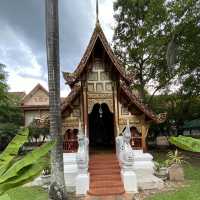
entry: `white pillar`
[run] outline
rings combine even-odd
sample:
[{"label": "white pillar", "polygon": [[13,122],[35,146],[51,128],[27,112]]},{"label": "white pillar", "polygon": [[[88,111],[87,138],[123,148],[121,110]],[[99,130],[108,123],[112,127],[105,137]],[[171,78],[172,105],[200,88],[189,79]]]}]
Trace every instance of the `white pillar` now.
[{"label": "white pillar", "polygon": [[89,173],[85,174],[79,174],[76,178],[76,194],[77,196],[82,195],[86,195],[89,190]]},{"label": "white pillar", "polygon": [[124,188],[127,193],[136,193],[138,192],[137,185],[137,179],[136,174],[132,171],[125,171],[121,170],[121,177],[124,184]]}]

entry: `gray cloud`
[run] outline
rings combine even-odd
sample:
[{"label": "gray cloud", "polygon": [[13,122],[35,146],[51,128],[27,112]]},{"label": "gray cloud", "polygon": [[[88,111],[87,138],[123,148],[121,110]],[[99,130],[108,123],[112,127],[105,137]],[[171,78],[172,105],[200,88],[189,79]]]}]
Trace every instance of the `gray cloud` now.
[{"label": "gray cloud", "polygon": [[[26,81],[29,76],[32,81],[40,79],[47,82],[46,46],[45,41],[45,0],[0,0],[0,62],[1,62],[7,65],[7,69],[10,75],[10,79],[16,79],[16,85],[18,79],[26,77]],[[89,40],[94,27],[95,18],[94,13],[94,0],[59,0],[60,22],[60,55],[61,71],[73,71],[83,54]],[[61,76],[61,84],[63,90],[65,88],[63,79]],[[9,82],[13,82],[13,80]],[[20,81],[20,83],[24,81]]]}]

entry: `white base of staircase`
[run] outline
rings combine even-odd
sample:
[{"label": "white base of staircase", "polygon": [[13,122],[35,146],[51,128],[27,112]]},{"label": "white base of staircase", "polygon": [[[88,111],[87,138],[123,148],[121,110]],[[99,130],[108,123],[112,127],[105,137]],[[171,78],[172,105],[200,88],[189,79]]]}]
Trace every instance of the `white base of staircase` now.
[{"label": "white base of staircase", "polygon": [[124,186],[125,191],[128,193],[137,193],[138,191],[137,183],[137,179],[136,174],[132,171],[125,171],[121,170],[121,176]]},{"label": "white base of staircase", "polygon": [[163,188],[164,186],[164,182],[160,179],[157,177],[153,175],[148,175],[144,176],[137,176],[138,178],[138,187],[140,190],[144,190],[159,189],[159,190]]},{"label": "white base of staircase", "polygon": [[87,174],[79,174],[76,178],[76,194],[77,196],[82,195],[86,195],[89,190],[89,181],[90,183],[89,178],[89,173]]},{"label": "white base of staircase", "polygon": [[78,170],[76,162],[76,153],[65,153],[63,154],[64,170],[65,184],[67,188],[67,190],[71,191],[75,191],[76,185],[76,178],[78,174]]}]

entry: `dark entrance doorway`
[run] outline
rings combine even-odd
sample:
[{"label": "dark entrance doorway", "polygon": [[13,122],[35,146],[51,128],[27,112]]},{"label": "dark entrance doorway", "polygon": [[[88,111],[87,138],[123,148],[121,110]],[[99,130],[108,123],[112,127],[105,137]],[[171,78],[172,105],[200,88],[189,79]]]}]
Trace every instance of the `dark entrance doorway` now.
[{"label": "dark entrance doorway", "polygon": [[107,104],[103,103],[104,104],[95,104],[91,113],[90,115],[89,113],[89,138],[90,148],[93,150],[107,150],[114,149],[115,145],[114,128],[114,114],[110,112],[109,108],[108,108]]}]

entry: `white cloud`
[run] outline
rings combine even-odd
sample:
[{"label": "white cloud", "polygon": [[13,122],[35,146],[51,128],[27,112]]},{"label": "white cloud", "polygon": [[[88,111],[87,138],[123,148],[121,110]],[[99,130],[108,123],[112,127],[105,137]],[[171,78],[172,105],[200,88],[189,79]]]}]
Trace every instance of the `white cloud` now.
[{"label": "white cloud", "polygon": [[10,90],[15,91],[25,91],[27,92],[31,90],[38,82],[45,86],[47,86],[47,85],[46,81],[41,79],[42,69],[42,65],[38,64],[36,56],[32,52],[30,47],[25,44],[20,38],[20,37],[16,35],[12,28],[8,26],[4,26],[4,29],[1,29],[0,32],[1,37],[0,38],[0,53],[1,57],[0,58],[0,62],[1,62],[7,66],[6,70],[8,73],[8,83],[10,87]]},{"label": "white cloud", "polygon": [[[113,4],[114,0],[100,0],[99,3],[99,17],[100,23],[107,38],[110,43],[112,41],[113,33],[112,27],[114,26],[114,21],[113,14],[114,16]],[[93,16],[94,14],[93,20],[95,24],[96,16],[96,1],[92,0],[91,0],[92,6],[93,11],[94,9]]]},{"label": "white cloud", "polygon": [[[6,69],[9,75],[8,78],[8,82],[11,91],[24,91],[28,92],[38,83],[40,83],[47,88],[47,73],[45,49],[45,38],[43,37],[45,34],[45,29],[44,24],[39,21],[44,14],[39,13],[40,18],[35,19],[31,22],[32,19],[27,19],[23,16],[27,13],[22,10],[20,15],[19,9],[22,9],[16,4],[12,4],[12,10],[5,1],[5,3],[0,3],[0,12],[4,15],[0,19],[0,63],[7,65]],[[92,32],[95,25],[96,11],[95,5],[96,1],[90,0],[81,3],[77,0],[73,1],[73,6],[69,8],[70,2],[67,3],[61,0],[62,5],[60,23],[60,25],[61,71],[73,71],[80,60],[83,52],[84,52]],[[99,8],[99,16],[102,27],[109,42],[111,42],[113,33],[111,27],[114,23],[113,16],[113,7],[112,0],[99,0],[100,5]],[[64,80],[61,74],[61,96],[66,96],[70,91],[69,87],[64,84]],[[40,1],[34,1],[30,1],[30,5],[26,2],[30,7],[32,5],[35,13],[37,6],[41,4]],[[79,15],[83,16],[80,20],[74,19]],[[4,10],[1,10],[1,5],[4,6]],[[43,12],[40,8],[38,12]],[[65,12],[68,8],[69,12]],[[93,17],[91,17],[91,13],[93,13]],[[18,9],[15,14],[15,9]],[[73,12],[74,9],[77,12]],[[74,23],[71,22],[75,20]]]}]

